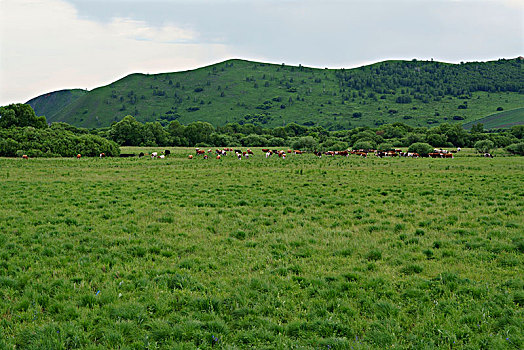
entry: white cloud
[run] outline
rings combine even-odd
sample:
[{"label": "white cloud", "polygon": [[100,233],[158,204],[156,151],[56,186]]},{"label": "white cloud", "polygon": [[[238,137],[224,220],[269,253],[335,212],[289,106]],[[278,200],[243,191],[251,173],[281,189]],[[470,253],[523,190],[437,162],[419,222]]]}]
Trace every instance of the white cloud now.
[{"label": "white cloud", "polygon": [[216,60],[229,58],[228,49],[225,45],[213,44],[195,44],[198,34],[190,29],[178,27],[174,24],[164,24],[160,26],[152,26],[143,21],[123,18],[115,18],[108,23],[99,23],[79,18],[76,9],[66,2],[59,0],[3,0],[0,4],[0,105],[17,102],[24,102],[33,97],[51,91],[67,88],[93,88],[109,83],[130,73],[137,72],[151,73],[183,70],[211,63],[208,57],[212,57]]}]

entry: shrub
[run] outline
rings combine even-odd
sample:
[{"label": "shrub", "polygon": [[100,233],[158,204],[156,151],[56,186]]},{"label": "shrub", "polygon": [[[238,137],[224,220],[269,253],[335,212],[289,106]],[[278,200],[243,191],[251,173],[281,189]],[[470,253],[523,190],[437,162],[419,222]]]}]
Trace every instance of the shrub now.
[{"label": "shrub", "polygon": [[314,138],[311,136],[304,136],[306,137],[301,137],[295,140],[292,144],[292,148],[294,149],[298,149],[310,151],[315,150],[318,146],[318,141]]},{"label": "shrub", "polygon": [[355,142],[352,147],[354,149],[361,149],[368,150],[373,149],[373,145],[372,141],[366,140],[359,140]]},{"label": "shrub", "polygon": [[520,156],[524,155],[524,142],[519,142],[521,143],[515,143],[508,146],[506,148],[507,151],[513,154],[522,155]]},{"label": "shrub", "polygon": [[381,144],[377,146],[377,150],[382,151],[388,151],[393,150],[393,146],[389,143],[381,143]]},{"label": "shrub", "polygon": [[422,156],[426,156],[430,153],[433,152],[433,147],[427,143],[417,142],[419,143],[413,143],[413,144],[409,146],[408,152],[413,153],[417,153]]},{"label": "shrub", "polygon": [[495,145],[494,144],[491,140],[479,140],[481,141],[477,141],[474,145],[474,148],[480,153],[488,153],[493,149]]}]

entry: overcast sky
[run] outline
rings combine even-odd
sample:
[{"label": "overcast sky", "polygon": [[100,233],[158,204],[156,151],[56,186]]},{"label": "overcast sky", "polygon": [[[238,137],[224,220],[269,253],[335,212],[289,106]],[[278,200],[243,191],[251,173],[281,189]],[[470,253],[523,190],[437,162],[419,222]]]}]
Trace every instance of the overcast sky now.
[{"label": "overcast sky", "polygon": [[240,58],[267,62],[292,64],[324,68],[349,68],[387,59],[431,59],[448,62],[477,61],[524,56],[524,1],[514,0],[232,0],[0,0],[0,105],[23,102],[44,93],[69,88],[91,89],[108,84],[132,72],[155,73],[187,70],[233,58]]}]

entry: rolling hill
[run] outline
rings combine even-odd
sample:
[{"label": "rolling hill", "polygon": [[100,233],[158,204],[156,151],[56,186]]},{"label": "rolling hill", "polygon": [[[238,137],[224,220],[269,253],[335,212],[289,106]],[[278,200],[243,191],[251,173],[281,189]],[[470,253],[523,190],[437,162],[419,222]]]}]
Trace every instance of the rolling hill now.
[{"label": "rolling hill", "polygon": [[206,121],[216,126],[232,122],[247,123],[269,127],[281,126],[291,122],[310,126],[319,125],[331,130],[347,129],[359,126],[373,126],[401,121],[412,126],[425,126],[447,122],[469,123],[492,114],[500,107],[507,110],[523,107],[524,79],[521,58],[517,59],[453,64],[429,61],[387,61],[352,69],[321,69],[237,60],[231,60],[189,71],[149,75],[145,74],[132,74],[110,84],[90,91],[76,90],[65,90],[43,95],[28,101],[38,115],[45,115],[49,122],[61,121],[77,126],[93,128],[108,126],[128,115],[132,115],[138,120],[144,122],[159,121],[164,124],[176,119],[185,124],[195,121]]},{"label": "rolling hill", "polygon": [[517,108],[512,110],[499,112],[477,120],[472,122],[469,122],[463,125],[465,129],[470,129],[473,125],[478,123],[482,123],[486,129],[504,129],[509,128],[515,125],[524,125],[524,108]]}]

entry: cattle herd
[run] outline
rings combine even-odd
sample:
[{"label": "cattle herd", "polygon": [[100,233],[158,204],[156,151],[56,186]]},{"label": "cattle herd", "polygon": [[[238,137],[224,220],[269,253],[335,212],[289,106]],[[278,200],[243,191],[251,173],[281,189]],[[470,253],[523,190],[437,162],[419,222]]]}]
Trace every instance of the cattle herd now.
[{"label": "cattle herd", "polygon": [[[419,155],[418,153],[407,152],[397,149],[386,151],[360,149],[356,150],[332,151],[314,151],[311,153],[320,158],[323,156],[347,156],[354,155],[366,158],[369,155],[374,155],[381,158],[386,157],[404,157],[417,158],[421,157],[438,158],[453,158],[454,153],[458,152],[462,149],[460,147],[455,150],[435,149],[431,153]],[[250,149],[243,151],[239,149],[227,148],[212,150],[213,149],[203,150],[196,148],[195,155],[189,154],[187,159],[192,159],[199,155],[204,159],[208,159],[213,152],[218,160],[222,157],[233,153],[239,159],[248,158],[255,153]],[[292,154],[298,155],[307,153],[306,151],[289,149],[285,150],[281,150],[264,148],[260,150],[265,154],[266,159],[276,154],[279,158],[285,159],[287,155]],[[171,154],[170,150],[166,150],[161,152],[153,152],[149,154],[142,152],[138,154],[139,159],[146,156],[153,158],[163,159],[167,157]],[[121,153],[119,157],[136,157],[135,153]],[[482,157],[494,158],[490,153],[483,153]],[[100,153],[99,157],[102,158],[106,157],[106,153]],[[30,159],[25,153],[22,157],[24,159]],[[75,158],[80,159],[81,154],[77,154]]]}]

